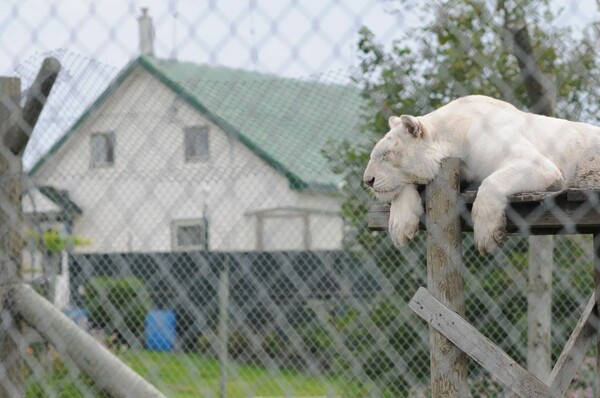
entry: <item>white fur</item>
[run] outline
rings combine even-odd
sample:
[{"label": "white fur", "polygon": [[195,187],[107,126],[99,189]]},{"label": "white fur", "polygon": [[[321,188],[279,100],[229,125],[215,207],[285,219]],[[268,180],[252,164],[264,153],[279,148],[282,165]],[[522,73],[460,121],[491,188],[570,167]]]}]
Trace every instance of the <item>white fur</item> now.
[{"label": "white fur", "polygon": [[414,185],[430,182],[438,172],[441,159],[449,157],[461,158],[461,177],[467,181],[481,183],[472,211],[476,244],[480,251],[487,253],[495,249],[504,235],[504,211],[509,195],[529,191],[561,190],[567,188],[597,186],[600,179],[600,127],[522,112],[508,103],[483,96],[467,96],[454,101],[425,116],[390,118],[390,131],[375,146],[365,173],[365,181],[374,178],[373,191],[381,200],[391,200],[390,232],[396,244],[403,244],[415,234],[415,220],[424,212]]},{"label": "white fur", "polygon": [[415,185],[407,184],[400,191],[393,201],[391,201],[389,224],[389,232],[393,242],[397,245],[403,245],[412,239],[419,226],[419,220],[424,211],[421,205],[420,197]]}]

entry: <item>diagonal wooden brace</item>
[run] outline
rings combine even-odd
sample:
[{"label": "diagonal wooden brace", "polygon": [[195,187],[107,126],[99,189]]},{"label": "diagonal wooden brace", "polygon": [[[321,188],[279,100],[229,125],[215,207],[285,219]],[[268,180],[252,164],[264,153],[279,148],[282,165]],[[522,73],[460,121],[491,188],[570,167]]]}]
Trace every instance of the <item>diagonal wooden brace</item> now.
[{"label": "diagonal wooden brace", "polygon": [[556,363],[549,377],[548,383],[551,389],[561,394],[565,394],[577,370],[583,361],[587,352],[596,339],[595,329],[590,322],[593,313],[595,302],[595,294],[592,294],[582,314]]},{"label": "diagonal wooden brace", "polygon": [[428,290],[422,287],[415,294],[409,304],[409,308],[426,321],[435,329],[443,335],[519,396],[525,398],[545,398],[560,397],[560,393],[552,391],[546,384],[534,376],[509,356],[499,347],[478,331],[462,317],[449,309],[432,296]]}]

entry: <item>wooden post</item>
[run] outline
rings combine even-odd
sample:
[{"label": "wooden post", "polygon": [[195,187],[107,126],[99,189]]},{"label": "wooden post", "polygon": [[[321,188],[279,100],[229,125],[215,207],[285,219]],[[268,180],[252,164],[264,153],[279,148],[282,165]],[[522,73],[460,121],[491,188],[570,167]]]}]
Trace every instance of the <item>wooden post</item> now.
[{"label": "wooden post", "polygon": [[24,396],[22,351],[26,347],[18,347],[18,341],[21,336],[18,320],[13,309],[12,292],[11,287],[20,280],[20,268],[22,260],[22,210],[21,205],[22,183],[22,154],[58,74],[60,69],[60,63],[54,58],[45,59],[35,80],[30,89],[24,109],[20,108],[21,92],[21,84],[19,78],[0,77],[0,261],[0,398],[16,398]]},{"label": "wooden post", "polygon": [[78,368],[90,376],[99,387],[107,391],[112,397],[119,398],[141,397],[150,398],[165,398],[161,392],[125,364],[94,338],[87,333],[28,285],[17,283],[14,287],[14,305],[25,321],[31,325],[46,339],[51,343],[61,355],[66,356],[76,364]]},{"label": "wooden post", "polygon": [[[459,186],[459,159],[454,158],[443,160],[439,174],[426,188],[427,261],[428,288],[434,297],[447,307],[464,317],[465,309],[462,252],[461,225],[458,202]],[[466,355],[445,337],[430,326],[430,350],[432,398],[461,398],[469,396]]]},{"label": "wooden post", "polygon": [[593,265],[594,263],[595,301],[594,316],[591,317],[591,323],[596,333],[596,364],[595,398],[600,398],[600,232],[596,232],[593,236],[594,251],[594,258]]},{"label": "wooden post", "polygon": [[0,146],[0,300],[0,397],[5,398],[23,397],[24,393],[23,384],[23,363],[16,340],[20,337],[19,327],[14,317],[10,287],[17,281],[20,270],[22,251],[22,240],[21,233],[22,219],[21,202],[22,172],[21,157],[14,155],[6,144],[6,137],[14,133],[17,128],[16,124],[20,117],[20,79],[14,78],[0,77],[0,135],[3,139],[3,145]]},{"label": "wooden post", "polygon": [[[415,295],[409,306],[415,312],[491,373],[501,382],[523,397],[552,397],[564,394],[588,351],[589,346],[596,343],[597,358],[596,381],[596,398],[600,398],[600,282],[600,210],[594,206],[600,195],[600,189],[591,190],[570,189],[562,193],[543,192],[525,193],[509,196],[510,210],[506,226],[508,232],[519,232],[526,228],[532,234],[577,233],[594,234],[594,268],[595,290],[548,378],[544,382],[524,369],[490,341],[482,335],[457,314],[457,310],[451,310],[430,294],[428,290],[421,288]],[[369,228],[376,230],[386,230],[389,220],[389,206],[372,206],[369,216]],[[560,216],[555,215],[556,211],[539,203],[546,198],[554,198],[556,207],[561,210]],[[428,234],[436,231],[438,236],[449,233],[449,230],[440,231],[440,227],[427,219]],[[476,196],[471,193],[464,193],[460,195],[463,202],[469,204],[474,202]],[[568,217],[576,228],[565,231],[564,217]],[[466,216],[462,231],[470,231],[472,227],[470,218]],[[428,216],[435,214],[428,201]],[[439,369],[439,363],[432,364],[432,371]],[[454,386],[449,396],[457,396]],[[434,397],[442,396],[434,391]],[[589,210],[582,213],[581,208]],[[447,284],[446,289],[454,284]],[[432,382],[432,389],[437,387]],[[462,277],[454,280],[462,281]]]},{"label": "wooden post", "polygon": [[551,328],[552,322],[551,305],[554,235],[529,236],[528,288],[527,292],[528,312],[528,332],[527,367],[530,372],[541,380],[546,381],[552,368],[551,355]]},{"label": "wooden post", "polygon": [[[553,236],[529,236],[529,286],[527,298],[528,302],[528,341],[527,364],[529,370],[542,380],[546,380],[549,375],[551,367],[551,315],[552,271],[553,259],[552,252],[554,245]],[[512,42],[513,54],[516,58],[521,72],[522,81],[531,105],[532,112],[547,116],[555,116],[557,94],[556,75],[545,75],[540,65],[530,30],[525,18],[521,17],[512,18],[505,9],[505,17],[504,26],[508,34],[506,43]]]},{"label": "wooden post", "polygon": [[[499,347],[479,332],[461,316],[449,309],[432,296],[426,288],[419,288],[408,305],[413,311],[465,352],[499,381],[511,389],[514,393],[523,398],[557,398],[561,396],[511,358]],[[449,393],[445,397],[458,396],[452,390],[444,390]]]}]

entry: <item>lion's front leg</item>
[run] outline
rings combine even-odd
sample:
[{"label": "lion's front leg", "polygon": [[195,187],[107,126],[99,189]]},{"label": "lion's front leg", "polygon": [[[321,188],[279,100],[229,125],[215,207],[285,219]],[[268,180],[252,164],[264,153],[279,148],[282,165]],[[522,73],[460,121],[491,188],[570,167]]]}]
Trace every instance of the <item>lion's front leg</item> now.
[{"label": "lion's front leg", "polygon": [[487,254],[493,252],[500,244],[505,236],[505,229],[506,221],[505,210],[507,203],[506,195],[493,188],[484,188],[483,183],[478,192],[472,210],[472,216],[475,242],[478,250],[482,253]]},{"label": "lion's front leg", "polygon": [[415,185],[406,185],[400,192],[391,202],[389,224],[389,233],[395,245],[403,245],[413,238],[415,233],[418,229],[420,217],[424,212],[420,196]]},{"label": "lion's front leg", "polygon": [[509,166],[496,171],[483,180],[472,208],[472,216],[474,227],[474,236],[478,250],[483,253],[490,253],[498,247],[505,235],[505,226],[506,222],[505,211],[507,203],[507,197],[517,193],[543,191],[550,189],[560,190],[563,186],[563,178],[558,168],[546,157],[530,160],[519,160],[514,162]]}]

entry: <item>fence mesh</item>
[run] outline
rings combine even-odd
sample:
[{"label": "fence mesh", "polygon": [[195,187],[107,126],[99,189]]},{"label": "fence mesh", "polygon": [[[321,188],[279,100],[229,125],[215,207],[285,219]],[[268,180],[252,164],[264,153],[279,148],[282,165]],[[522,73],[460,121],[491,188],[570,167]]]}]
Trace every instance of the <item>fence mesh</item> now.
[{"label": "fence mesh", "polygon": [[[362,178],[374,145],[388,130],[388,117],[401,114],[424,115],[456,98],[479,93],[510,102],[519,109],[598,125],[600,61],[598,4],[591,2],[525,1],[330,1],[322,2],[164,2],[143,10],[137,1],[76,4],[69,2],[9,2],[0,12],[1,73],[21,78],[21,101],[0,93],[2,108],[24,106],[43,59],[55,57],[62,67],[37,123],[26,129],[30,139],[23,156],[2,149],[2,174],[14,173],[14,159],[23,164],[21,209],[10,204],[4,191],[1,208],[3,263],[17,262],[21,278],[167,397],[431,397],[428,325],[407,307],[419,286],[427,286],[427,242],[422,230],[403,246],[395,247],[387,232],[368,229],[368,209],[378,202]],[[500,249],[482,255],[471,232],[462,233],[466,320],[518,362],[545,381],[594,289],[594,245],[590,234],[573,234],[582,218],[597,219],[598,201],[593,195],[566,210],[550,197],[542,206],[564,225],[552,239],[531,238],[527,227],[503,239]],[[4,312],[0,342],[15,341],[22,384],[0,377],[0,386],[12,396],[43,397],[103,397],[113,390],[80,369],[75,356],[63,350],[71,341],[48,342],[27,321],[15,332]],[[468,359],[469,394],[476,397],[513,397],[503,382]],[[585,189],[598,188],[595,137],[569,148],[541,137],[536,145],[573,157],[589,157]],[[590,350],[569,388],[568,397],[591,396],[596,363]],[[522,192],[536,191],[535,168],[511,172],[503,182],[521,181]],[[21,212],[22,255],[10,257],[10,229]],[[552,322],[536,327],[543,335],[533,340],[531,316],[547,311]],[[530,262],[543,259],[545,275],[530,274]],[[0,111],[0,131],[6,136],[10,118]],[[499,140],[490,146],[505,146],[510,154],[516,143]],[[522,217],[508,208],[509,220]],[[478,187],[464,184],[464,193]]]}]

